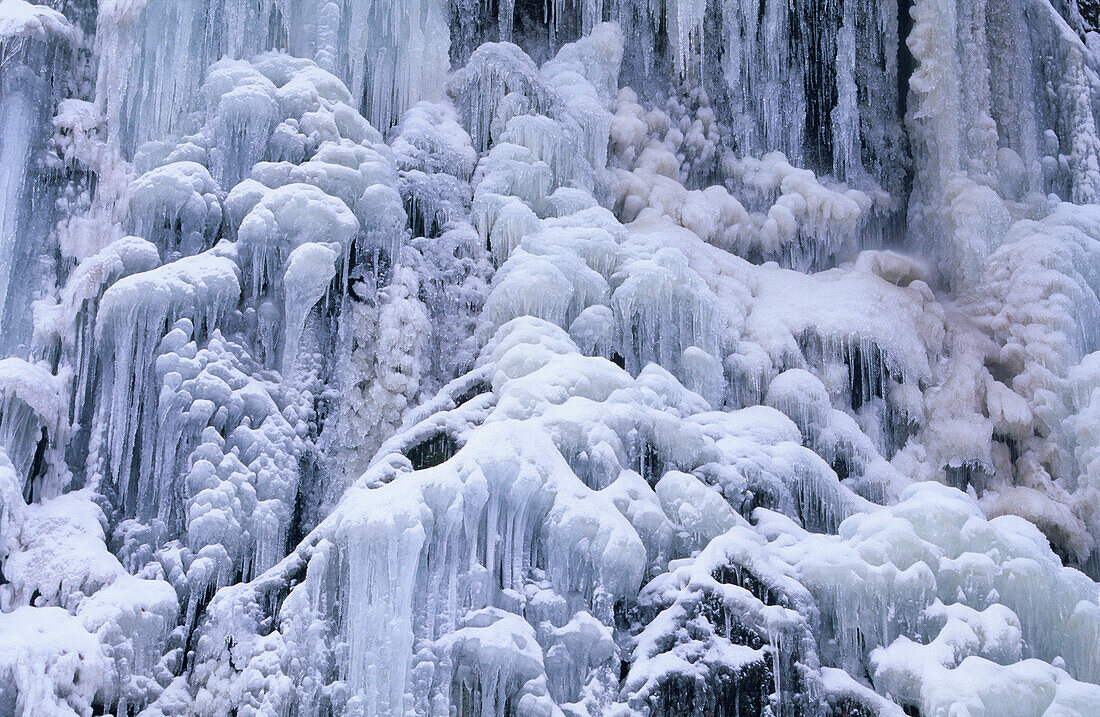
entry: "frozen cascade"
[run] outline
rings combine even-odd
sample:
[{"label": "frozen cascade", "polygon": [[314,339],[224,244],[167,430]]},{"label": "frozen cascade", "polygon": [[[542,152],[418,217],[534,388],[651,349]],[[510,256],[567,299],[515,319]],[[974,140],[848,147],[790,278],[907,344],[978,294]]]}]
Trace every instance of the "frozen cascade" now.
[{"label": "frozen cascade", "polygon": [[1100,10],[1089,0],[254,0],[0,0],[0,715],[434,715],[860,717],[1094,714],[1100,697]]},{"label": "frozen cascade", "polygon": [[0,142],[0,312],[0,320],[5,329],[2,343],[4,350],[26,356],[29,352],[30,324],[27,314],[33,295],[19,287],[20,281],[31,277],[21,274],[22,267],[34,267],[39,256],[49,251],[42,243],[42,232],[48,231],[46,223],[36,220],[35,211],[47,214],[53,195],[40,189],[45,168],[40,166],[37,151],[49,135],[50,103],[49,86],[53,79],[67,74],[72,54],[72,44],[82,40],[80,28],[55,9],[12,0],[0,16],[0,67],[4,68],[0,81],[0,127],[4,128]]}]

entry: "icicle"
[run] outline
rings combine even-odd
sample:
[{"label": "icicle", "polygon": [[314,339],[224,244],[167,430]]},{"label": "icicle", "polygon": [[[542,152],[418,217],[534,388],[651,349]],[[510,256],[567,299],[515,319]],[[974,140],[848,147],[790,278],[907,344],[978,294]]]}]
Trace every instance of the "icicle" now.
[{"label": "icicle", "polygon": [[153,270],[132,275],[119,280],[104,293],[96,322],[96,344],[102,360],[106,362],[108,378],[106,391],[110,398],[102,403],[100,413],[107,426],[105,449],[106,472],[118,490],[127,512],[145,514],[155,513],[155,495],[152,489],[151,463],[154,451],[147,447],[138,458],[135,454],[137,436],[142,434],[148,447],[156,432],[155,391],[152,378],[154,352],[166,325],[180,318],[188,318],[203,335],[210,332],[237,303],[242,293],[234,249],[220,246],[199,255],[183,258]]},{"label": "icicle", "polygon": [[447,28],[448,4],[443,0],[414,0],[410,2],[393,3],[386,0],[368,0],[365,5],[349,2],[349,10],[354,14],[349,18],[351,74],[349,86],[361,91],[363,115],[376,127],[386,129],[396,124],[404,111],[421,99],[435,100],[442,94],[448,68],[449,33]]}]

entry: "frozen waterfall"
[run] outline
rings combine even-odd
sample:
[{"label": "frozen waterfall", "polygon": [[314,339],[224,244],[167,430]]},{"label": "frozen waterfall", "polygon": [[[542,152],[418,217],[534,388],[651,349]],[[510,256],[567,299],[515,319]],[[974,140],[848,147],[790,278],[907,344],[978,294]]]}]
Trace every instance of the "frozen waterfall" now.
[{"label": "frozen waterfall", "polygon": [[0,717],[69,715],[295,717],[1090,717],[1100,710],[1100,2],[1086,0],[0,0]]}]

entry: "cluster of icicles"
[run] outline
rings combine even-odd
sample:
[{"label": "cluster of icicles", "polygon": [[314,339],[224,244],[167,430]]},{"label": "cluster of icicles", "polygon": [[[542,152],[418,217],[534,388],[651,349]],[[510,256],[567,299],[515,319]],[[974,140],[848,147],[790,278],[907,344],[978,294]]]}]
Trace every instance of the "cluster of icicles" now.
[{"label": "cluster of icicles", "polygon": [[[898,66],[899,16],[872,2],[851,2],[815,18],[811,2],[550,2],[536,32],[528,2],[409,1],[111,2],[57,9],[0,0],[0,157],[32,156],[17,176],[1,165],[0,262],[3,328],[18,338],[0,371],[0,712],[21,715],[776,715],[1088,715],[1100,701],[1100,587],[1095,581],[1100,527],[1100,205],[1100,148],[1093,108],[1100,93],[1100,36],[1078,37],[1076,7],[935,0],[913,2],[912,78]],[[13,289],[18,271],[49,278],[41,291]],[[1032,70],[1008,81],[997,74],[1023,57]],[[51,226],[31,243],[44,195]],[[1054,66],[1064,79],[1052,93],[1039,90]],[[1029,52],[1049,54],[1051,66],[1032,68]],[[926,260],[882,248],[900,242]]]}]

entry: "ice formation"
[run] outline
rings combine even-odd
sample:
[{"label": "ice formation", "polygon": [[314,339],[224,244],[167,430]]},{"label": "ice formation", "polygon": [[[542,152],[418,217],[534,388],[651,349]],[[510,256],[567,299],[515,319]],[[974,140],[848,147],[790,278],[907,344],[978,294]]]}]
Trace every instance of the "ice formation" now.
[{"label": "ice formation", "polygon": [[358,715],[871,717],[1094,716],[1100,701],[1100,6],[1091,0],[498,0],[0,0],[0,715]]}]

